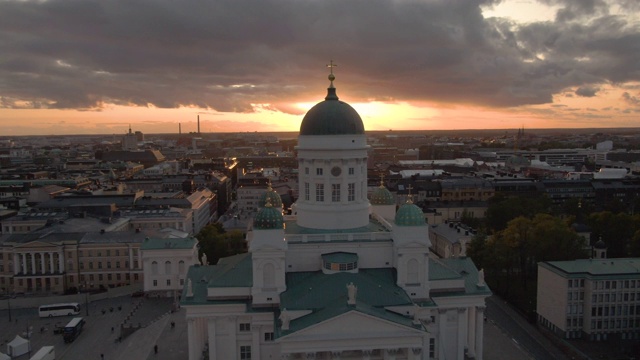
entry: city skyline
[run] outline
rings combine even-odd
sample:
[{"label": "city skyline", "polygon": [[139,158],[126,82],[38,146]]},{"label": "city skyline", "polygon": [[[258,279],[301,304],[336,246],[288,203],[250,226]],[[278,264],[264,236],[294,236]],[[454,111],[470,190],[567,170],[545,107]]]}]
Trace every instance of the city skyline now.
[{"label": "city skyline", "polygon": [[147,133],[172,133],[197,131],[198,115],[202,132],[297,131],[305,111],[321,100],[328,83],[328,61],[334,60],[338,97],[352,105],[362,117],[366,130],[436,130],[465,129],[638,127],[640,110],[640,63],[636,47],[640,42],[640,3],[625,0],[455,1],[257,1],[253,2],[147,1],[143,2],[53,0],[45,1],[7,1],[0,3],[0,32],[5,40],[0,43],[0,120],[3,135],[122,134],[131,128]]}]

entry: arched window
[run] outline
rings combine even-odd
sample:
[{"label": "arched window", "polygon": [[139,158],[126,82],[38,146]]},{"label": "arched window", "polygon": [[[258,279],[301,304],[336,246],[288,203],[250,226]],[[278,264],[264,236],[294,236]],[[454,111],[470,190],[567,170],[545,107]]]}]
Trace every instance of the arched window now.
[{"label": "arched window", "polygon": [[185,269],[185,262],[182,260],[180,260],[179,263],[179,273],[182,274],[184,273]]},{"label": "arched window", "polygon": [[158,273],[158,263],[155,261],[153,261],[151,265],[151,273],[155,275]]},{"label": "arched window", "polygon": [[417,260],[416,259],[412,259],[407,262],[407,283],[410,284],[418,284],[419,282],[419,278],[418,273],[419,265]]},{"label": "arched window", "polygon": [[170,261],[166,261],[165,264],[165,274],[171,274],[171,263]]},{"label": "arched window", "polygon": [[264,287],[271,288],[275,287],[275,269],[273,264],[269,263],[264,265],[263,270],[263,279]]}]

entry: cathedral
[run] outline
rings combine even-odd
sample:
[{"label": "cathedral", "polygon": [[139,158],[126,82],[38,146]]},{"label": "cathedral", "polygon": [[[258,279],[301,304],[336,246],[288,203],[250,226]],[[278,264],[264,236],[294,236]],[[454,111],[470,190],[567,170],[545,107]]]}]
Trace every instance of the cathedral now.
[{"label": "cathedral", "polygon": [[409,201],[397,208],[393,195],[382,184],[367,198],[367,141],[362,120],[352,107],[338,98],[331,71],[326,98],[307,112],[301,123],[298,141],[299,196],[292,208],[292,215],[283,216],[282,200],[270,187],[261,198],[260,208],[247,233],[248,253],[223,258],[215,265],[204,264],[190,267],[180,303],[186,310],[190,360],[209,359],[225,360],[230,359],[434,359],[445,360],[482,359],[485,298],[491,295],[483,275],[468,257],[439,259],[431,254],[427,223],[421,209]]}]

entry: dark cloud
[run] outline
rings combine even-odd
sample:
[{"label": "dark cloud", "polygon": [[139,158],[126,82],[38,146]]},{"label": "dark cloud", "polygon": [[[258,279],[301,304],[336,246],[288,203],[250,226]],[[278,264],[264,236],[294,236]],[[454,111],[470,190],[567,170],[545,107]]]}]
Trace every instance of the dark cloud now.
[{"label": "dark cloud", "polygon": [[[351,102],[366,100],[440,102],[500,107],[550,103],[554,94],[573,88],[578,96],[597,96],[598,84],[640,81],[640,33],[622,17],[609,14],[609,4],[603,0],[544,0],[560,7],[555,21],[519,25],[501,18],[483,19],[481,6],[489,6],[500,1],[431,0],[427,1],[397,0],[221,0],[213,1],[191,0],[89,0],[9,1],[0,1],[0,106],[7,108],[29,107],[98,110],[109,104],[170,108],[189,106],[228,112],[251,112],[259,109],[301,114],[290,102],[320,100],[327,84],[325,62],[336,59],[338,95]],[[636,9],[636,2],[624,0],[619,5],[626,9]]]},{"label": "dark cloud", "polygon": [[623,100],[628,104],[631,105],[636,106],[640,106],[640,99],[638,96],[634,96],[628,93],[629,92],[624,92],[622,95]]},{"label": "dark cloud", "polygon": [[577,88],[575,92],[576,95],[582,97],[594,97],[600,89],[598,87],[586,86],[582,86],[578,88]]}]

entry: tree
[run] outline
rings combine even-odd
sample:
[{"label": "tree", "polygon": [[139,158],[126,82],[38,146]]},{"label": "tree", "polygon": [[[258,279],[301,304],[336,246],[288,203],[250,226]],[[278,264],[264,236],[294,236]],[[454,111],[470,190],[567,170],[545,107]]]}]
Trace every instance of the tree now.
[{"label": "tree", "polygon": [[220,258],[247,252],[246,243],[243,232],[237,231],[225,232],[221,224],[215,223],[205,227],[195,236],[199,242],[199,256],[202,256],[203,253],[207,255],[207,260],[209,264],[216,264]]},{"label": "tree", "polygon": [[550,207],[550,202],[548,198],[542,196],[536,197],[527,197],[521,196],[513,197],[509,197],[499,194],[490,199],[486,217],[486,224],[488,229],[494,232],[500,231],[505,229],[509,221],[520,216],[531,218],[536,214],[541,213],[547,213]]},{"label": "tree", "polygon": [[634,242],[633,239],[637,231],[640,230],[640,215],[631,215],[624,213],[615,213],[608,211],[593,213],[588,217],[587,222],[593,231],[592,236],[592,242],[602,239],[608,247],[607,256],[611,258],[626,257],[631,256],[632,246]]}]

